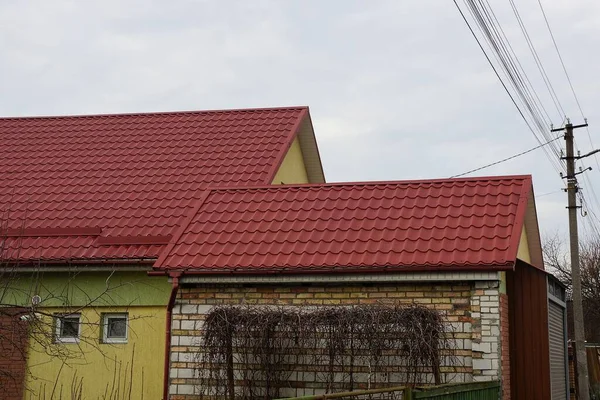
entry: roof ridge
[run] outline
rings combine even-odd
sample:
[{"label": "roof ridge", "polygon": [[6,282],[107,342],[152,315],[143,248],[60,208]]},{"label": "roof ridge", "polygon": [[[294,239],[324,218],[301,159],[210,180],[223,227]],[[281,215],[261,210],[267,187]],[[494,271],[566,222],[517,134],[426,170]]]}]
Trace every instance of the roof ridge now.
[{"label": "roof ridge", "polygon": [[280,107],[268,107],[246,108],[220,109],[196,110],[190,110],[143,112],[119,113],[76,114],[58,115],[43,115],[21,116],[12,117],[8,116],[0,116],[0,121],[6,120],[48,119],[94,118],[103,117],[121,117],[150,116],[157,115],[155,116],[174,115],[197,114],[225,113],[244,112],[278,111],[291,110],[301,110],[308,109],[308,106],[282,106]]},{"label": "roof ridge", "polygon": [[154,265],[160,265],[164,262],[183,234],[188,228],[195,216],[206,201],[212,195],[212,190],[206,189],[201,193],[200,198],[196,200],[195,204],[188,211],[180,220],[179,227],[174,232],[171,237],[171,239],[165,248],[161,252]]},{"label": "roof ridge", "polygon": [[273,189],[278,190],[294,188],[309,188],[332,187],[365,186],[405,185],[414,184],[444,183],[459,182],[476,182],[495,181],[516,180],[520,179],[526,181],[532,181],[531,175],[500,175],[498,176],[472,177],[466,178],[441,178],[427,179],[376,181],[359,181],[337,182],[298,184],[274,184],[268,185],[246,186],[232,185],[234,186],[215,186],[206,188],[212,192],[221,191],[239,191],[250,190]]}]

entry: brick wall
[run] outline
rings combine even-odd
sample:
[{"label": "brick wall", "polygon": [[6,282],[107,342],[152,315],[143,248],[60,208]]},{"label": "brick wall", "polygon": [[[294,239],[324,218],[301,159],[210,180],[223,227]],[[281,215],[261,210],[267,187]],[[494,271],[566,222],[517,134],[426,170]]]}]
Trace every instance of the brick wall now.
[{"label": "brick wall", "polygon": [[511,400],[510,389],[510,359],[509,336],[509,313],[508,296],[505,294],[500,294],[500,322],[501,344],[501,362],[502,388],[503,400]]},{"label": "brick wall", "polygon": [[27,323],[19,319],[20,315],[18,310],[10,309],[3,309],[0,313],[0,386],[1,398],[5,400],[22,400],[23,394],[26,366],[26,353],[28,342],[27,327]]},{"label": "brick wall", "polygon": [[[370,304],[374,303],[393,304],[421,304],[444,313],[454,332],[455,349],[455,366],[448,365],[449,357],[443,362],[441,371],[445,381],[461,382],[498,379],[500,371],[499,360],[499,299],[497,282],[477,282],[479,283],[418,284],[412,283],[353,285],[316,284],[304,285],[201,285],[181,288],[174,311],[172,324],[173,332],[171,352],[170,396],[172,400],[194,399],[199,381],[195,361],[196,355],[200,350],[200,338],[204,316],[214,305],[239,304],[278,305],[301,306]],[[309,382],[289,391],[285,396],[296,396],[319,393],[319,382]]]},{"label": "brick wall", "polygon": [[474,282],[472,287],[470,300],[471,310],[471,317],[473,322],[472,333],[473,381],[488,381],[500,379],[500,304],[498,282]]}]

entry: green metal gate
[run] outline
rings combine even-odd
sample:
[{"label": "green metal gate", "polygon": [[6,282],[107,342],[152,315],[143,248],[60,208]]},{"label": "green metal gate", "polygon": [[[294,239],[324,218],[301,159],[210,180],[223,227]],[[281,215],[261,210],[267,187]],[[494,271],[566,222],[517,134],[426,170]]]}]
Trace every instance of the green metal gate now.
[{"label": "green metal gate", "polygon": [[478,382],[480,383],[456,384],[444,385],[435,387],[413,390],[412,399],[424,399],[447,400],[500,400],[500,382]]},{"label": "green metal gate", "polygon": [[284,400],[323,400],[336,399],[359,400],[412,400],[421,399],[444,400],[500,400],[500,383],[496,381],[492,382],[484,382],[441,385],[432,387],[420,387],[416,388],[404,387],[397,387],[367,390],[358,390],[354,391],[288,398]]}]

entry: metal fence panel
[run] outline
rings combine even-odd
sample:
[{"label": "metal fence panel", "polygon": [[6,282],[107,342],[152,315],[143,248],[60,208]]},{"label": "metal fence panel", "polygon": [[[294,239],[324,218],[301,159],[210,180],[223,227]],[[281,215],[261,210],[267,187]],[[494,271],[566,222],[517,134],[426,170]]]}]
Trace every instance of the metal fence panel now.
[{"label": "metal fence panel", "polygon": [[278,400],[319,400],[338,399],[361,400],[410,400],[410,397],[406,397],[407,391],[410,392],[409,388],[403,386],[401,387],[396,387],[376,389],[366,390],[358,390],[346,392],[332,393],[320,395],[305,396],[282,399]]},{"label": "metal fence panel", "polygon": [[474,383],[450,385],[445,385],[429,388],[425,388],[421,391],[417,389],[413,394],[413,399],[455,400],[499,400],[500,396],[500,382],[481,382],[479,383]]},{"label": "metal fence panel", "polygon": [[288,398],[285,400],[323,400],[336,399],[359,400],[414,400],[421,399],[444,400],[500,400],[500,383],[496,381],[492,382],[485,382],[441,385],[430,387],[415,388],[399,387],[368,390],[360,390],[348,392],[332,393],[329,394]]}]

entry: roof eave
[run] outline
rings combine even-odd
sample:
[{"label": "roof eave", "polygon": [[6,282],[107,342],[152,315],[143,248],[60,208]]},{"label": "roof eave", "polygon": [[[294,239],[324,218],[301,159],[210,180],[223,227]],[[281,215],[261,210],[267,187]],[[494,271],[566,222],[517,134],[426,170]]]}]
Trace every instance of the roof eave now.
[{"label": "roof eave", "polygon": [[156,259],[154,258],[124,259],[67,259],[13,260],[6,260],[4,268],[5,269],[15,273],[34,272],[71,272],[76,271],[83,272],[104,271],[117,269],[120,271],[150,271]]},{"label": "roof eave", "polygon": [[180,272],[186,275],[275,275],[279,274],[283,275],[294,274],[325,274],[338,273],[342,274],[367,273],[396,273],[429,272],[457,272],[508,271],[513,270],[516,261],[509,261],[503,263],[468,265],[442,265],[402,266],[376,266],[356,267],[338,266],[298,267],[279,267],[257,268],[182,268],[155,268],[148,274],[155,275],[163,275],[175,271]]},{"label": "roof eave", "polygon": [[319,150],[310,112],[307,108],[307,112],[303,122],[297,135],[303,156],[305,166],[310,183],[325,183],[326,181]]}]

